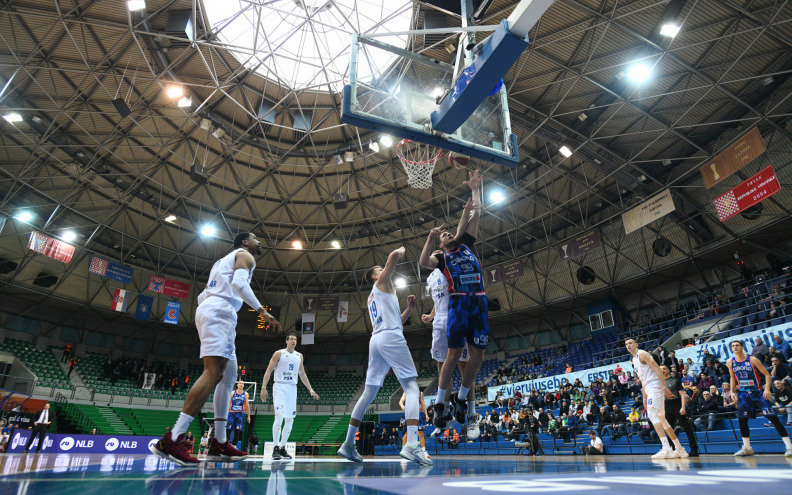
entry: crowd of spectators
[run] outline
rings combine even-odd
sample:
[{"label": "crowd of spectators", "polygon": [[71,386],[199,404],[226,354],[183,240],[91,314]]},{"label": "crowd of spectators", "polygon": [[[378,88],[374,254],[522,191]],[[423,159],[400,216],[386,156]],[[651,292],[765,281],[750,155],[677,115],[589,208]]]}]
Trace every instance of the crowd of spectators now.
[{"label": "crowd of spectators", "polygon": [[103,366],[103,374],[102,379],[114,385],[120,380],[131,381],[137,383],[139,387],[143,388],[147,374],[154,373],[156,376],[152,385],[153,389],[170,391],[172,393],[179,389],[183,390],[189,388],[191,378],[185,370],[179,370],[175,364],[158,361],[147,363],[145,359],[141,358],[134,359],[126,357],[121,357],[114,359],[108,355]]}]

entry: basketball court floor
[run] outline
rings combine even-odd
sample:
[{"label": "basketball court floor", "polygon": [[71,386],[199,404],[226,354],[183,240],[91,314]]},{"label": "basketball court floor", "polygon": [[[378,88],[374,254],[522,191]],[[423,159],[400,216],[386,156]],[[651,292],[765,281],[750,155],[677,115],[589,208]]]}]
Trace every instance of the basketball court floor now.
[{"label": "basketball court floor", "polygon": [[322,495],[427,494],[451,493],[455,495],[502,493],[567,494],[606,490],[610,494],[669,494],[679,486],[687,493],[717,493],[721,495],[752,493],[788,494],[792,485],[792,460],[779,455],[766,455],[749,458],[735,458],[731,456],[705,456],[695,459],[653,461],[647,456],[560,457],[496,456],[444,456],[434,458],[434,466],[424,467],[392,457],[367,458],[363,464],[354,464],[343,459],[327,458],[300,458],[290,461],[272,461],[257,457],[233,464],[207,463],[197,468],[182,468],[153,456],[141,455],[120,456],[103,454],[89,455],[50,454],[32,455],[11,454],[0,456],[0,495],[80,494],[126,495],[136,493],[167,494],[208,493],[213,494]]}]

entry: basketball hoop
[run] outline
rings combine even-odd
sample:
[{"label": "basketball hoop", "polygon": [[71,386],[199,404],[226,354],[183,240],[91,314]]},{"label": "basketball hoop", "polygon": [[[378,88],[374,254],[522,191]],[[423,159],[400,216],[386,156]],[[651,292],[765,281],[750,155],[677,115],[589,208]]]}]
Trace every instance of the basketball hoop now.
[{"label": "basketball hoop", "polygon": [[432,186],[432,174],[436,163],[442,154],[442,149],[414,141],[404,139],[397,144],[396,149],[396,153],[401,162],[408,177],[408,185],[415,188],[426,189]]}]

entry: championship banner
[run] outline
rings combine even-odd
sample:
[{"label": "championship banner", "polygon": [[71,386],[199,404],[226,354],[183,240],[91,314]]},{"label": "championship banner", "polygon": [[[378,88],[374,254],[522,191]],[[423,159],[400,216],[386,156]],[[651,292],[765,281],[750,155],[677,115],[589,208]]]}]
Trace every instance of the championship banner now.
[{"label": "championship banner", "polygon": [[37,232],[31,232],[28,245],[29,249],[45,255],[49,257],[65,263],[69,263],[73,256],[75,250],[74,246],[65,242],[58,240]]},{"label": "championship banner", "polygon": [[177,324],[178,322],[179,315],[181,303],[178,302],[168,301],[166,306],[166,310],[164,315],[163,322],[171,324]]},{"label": "championship banner", "polygon": [[780,191],[780,185],[771,165],[764,169],[715,199],[714,202],[719,219],[722,222],[755,205],[761,202]]},{"label": "championship banner", "polygon": [[134,272],[132,268],[95,256],[94,255],[89,268],[89,272],[123,283],[127,284],[131,283],[132,276]]},{"label": "championship banner", "polygon": [[339,302],[339,298],[336,296],[327,296],[323,297],[304,298],[303,303],[303,312],[310,312],[314,313],[321,310],[337,311]]},{"label": "championship banner", "polygon": [[301,342],[302,345],[310,345],[314,344],[315,320],[315,313],[303,313],[302,316],[301,333],[302,337]]},{"label": "championship banner", "polygon": [[579,235],[562,245],[558,246],[557,250],[559,257],[559,261],[567,261],[582,255],[599,247],[601,244],[600,236],[597,230],[593,230],[580,235]]},{"label": "championship banner", "polygon": [[741,169],[746,165],[765,152],[766,148],[758,128],[754,128],[728,147],[711,161],[700,168],[700,172],[704,180],[706,188],[709,189]]},{"label": "championship banner", "polygon": [[111,306],[112,310],[120,312],[126,312],[129,300],[129,294],[127,290],[116,288],[114,292],[113,299]]},{"label": "championship banner", "polygon": [[140,294],[137,299],[137,305],[134,318],[143,321],[150,321],[151,317],[150,314],[153,303],[153,297]]},{"label": "championship banner", "polygon": [[153,388],[156,378],[156,373],[145,373],[144,376],[144,380],[143,384],[142,389],[149,390]]},{"label": "championship banner", "polygon": [[186,299],[189,297],[190,284],[154,275],[152,275],[148,288],[148,290],[170,296]]},{"label": "championship banner", "polygon": [[491,267],[485,270],[485,283],[487,284],[503,282],[516,278],[524,276],[524,266],[521,260],[515,260],[495,267]]},{"label": "championship banner", "polygon": [[342,323],[347,322],[348,319],[349,301],[339,301],[338,305],[337,322]]},{"label": "championship banner", "polygon": [[622,216],[622,218],[626,234],[629,234],[650,223],[674,211],[675,207],[670,189],[665,190],[626,212]]}]

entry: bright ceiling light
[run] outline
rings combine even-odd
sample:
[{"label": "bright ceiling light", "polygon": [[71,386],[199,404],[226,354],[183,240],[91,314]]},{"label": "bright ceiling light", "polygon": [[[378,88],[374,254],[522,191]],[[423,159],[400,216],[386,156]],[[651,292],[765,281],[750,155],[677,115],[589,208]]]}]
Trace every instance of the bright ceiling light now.
[{"label": "bright ceiling light", "polygon": [[15,218],[18,220],[23,222],[28,223],[33,220],[34,217],[33,214],[27,211],[21,211]]},{"label": "bright ceiling light", "polygon": [[179,108],[188,108],[192,106],[192,101],[190,97],[187,96],[180,99],[177,104]]},{"label": "bright ceiling light", "polygon": [[667,37],[673,38],[677,35],[680,30],[680,26],[672,22],[670,22],[663,25],[661,29],[660,34]]},{"label": "bright ceiling light", "polygon": [[432,96],[436,98],[442,95],[443,93],[443,89],[440,87],[435,87],[432,93]]},{"label": "bright ceiling light", "polygon": [[404,277],[400,277],[396,279],[395,278],[394,284],[396,288],[403,288],[407,286],[407,281]]},{"label": "bright ceiling light", "polygon": [[331,246],[335,249],[339,249],[341,248],[341,244],[339,241],[335,240],[334,239],[331,243]]},{"label": "bright ceiling light", "polygon": [[21,122],[23,121],[23,117],[19,113],[15,112],[11,112],[4,115],[3,118],[10,123],[16,123]]},{"label": "bright ceiling light", "polygon": [[77,238],[77,234],[74,231],[70,230],[66,230],[61,234],[61,238],[66,242],[72,242]]},{"label": "bright ceiling light", "polygon": [[131,11],[141,11],[146,9],[146,5],[145,0],[129,0],[127,1],[128,9]]},{"label": "bright ceiling light", "polygon": [[216,228],[212,225],[208,224],[204,226],[203,226],[201,230],[201,235],[206,236],[214,236],[216,232]]},{"label": "bright ceiling light", "polygon": [[646,63],[641,62],[633,64],[628,70],[627,73],[628,78],[634,82],[639,84],[644,82],[651,76],[652,68]]},{"label": "bright ceiling light", "polygon": [[505,196],[503,192],[499,190],[495,190],[490,193],[490,199],[493,204],[501,203],[501,202],[505,200]]},{"label": "bright ceiling light", "polygon": [[171,223],[176,221],[177,220],[177,216],[173,214],[169,214],[163,219],[167,222],[169,222]]},{"label": "bright ceiling light", "polygon": [[559,151],[563,156],[568,158],[572,155],[572,151],[568,146],[564,145],[559,148]]},{"label": "bright ceiling light", "polygon": [[297,250],[301,250],[303,249],[303,245],[301,241],[299,240],[294,240],[292,243],[292,247]]},{"label": "bright ceiling light", "polygon": [[380,144],[385,147],[389,147],[393,145],[393,140],[390,136],[386,135],[382,135],[379,140]]},{"label": "bright ceiling light", "polygon": [[184,93],[183,89],[179,86],[171,86],[167,89],[167,93],[168,97],[173,98],[181,98],[184,94]]}]

